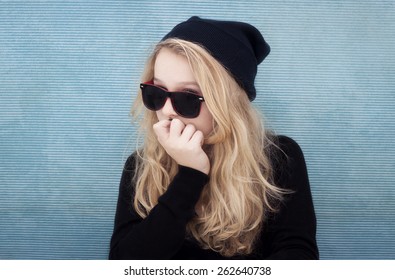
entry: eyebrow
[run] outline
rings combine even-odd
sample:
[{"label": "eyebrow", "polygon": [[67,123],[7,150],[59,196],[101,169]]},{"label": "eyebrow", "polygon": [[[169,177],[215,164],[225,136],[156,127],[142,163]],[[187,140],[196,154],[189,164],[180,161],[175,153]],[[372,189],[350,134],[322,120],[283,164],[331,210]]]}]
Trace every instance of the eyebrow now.
[{"label": "eyebrow", "polygon": [[[198,87],[200,89],[199,85],[194,81],[184,81],[177,83],[178,86],[182,86],[191,85]],[[155,82],[162,83],[163,85],[163,81],[155,77],[154,76],[153,81]]]}]

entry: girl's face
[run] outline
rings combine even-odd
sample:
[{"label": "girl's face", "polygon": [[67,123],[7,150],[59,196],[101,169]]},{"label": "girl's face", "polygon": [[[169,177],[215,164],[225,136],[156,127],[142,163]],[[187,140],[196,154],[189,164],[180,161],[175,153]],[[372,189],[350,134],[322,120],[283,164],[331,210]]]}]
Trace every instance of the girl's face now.
[{"label": "girl's face", "polygon": [[[154,67],[154,84],[172,92],[179,91],[183,91],[195,93],[201,96],[203,95],[196,81],[189,65],[188,60],[184,56],[178,55],[172,51],[166,48],[160,50],[157,56]],[[205,137],[209,135],[213,129],[213,118],[204,101],[201,104],[200,114],[195,118],[185,118],[177,114],[172,106],[170,98],[168,98],[163,108],[157,111],[156,112],[159,121],[166,119],[174,119],[176,118],[182,121],[185,125],[190,124],[194,125],[196,129],[202,131]]]}]

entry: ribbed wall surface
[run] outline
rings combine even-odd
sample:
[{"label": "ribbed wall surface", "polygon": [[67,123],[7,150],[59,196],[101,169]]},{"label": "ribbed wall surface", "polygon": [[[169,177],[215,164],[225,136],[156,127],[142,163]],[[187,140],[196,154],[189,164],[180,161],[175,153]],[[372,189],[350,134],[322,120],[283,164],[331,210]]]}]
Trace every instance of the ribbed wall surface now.
[{"label": "ribbed wall surface", "polygon": [[193,15],[247,21],[257,26],[272,47],[272,52],[262,65],[256,81],[258,96],[254,103],[263,111],[271,126],[278,132],[293,137],[303,148],[308,165],[318,222],[318,240],[322,259],[395,259],[395,143],[395,10],[393,1],[67,1],[0,1],[0,259],[101,259],[107,257],[122,163],[135,146],[136,128],[130,124],[128,113],[144,62],[152,46],[175,24]]}]

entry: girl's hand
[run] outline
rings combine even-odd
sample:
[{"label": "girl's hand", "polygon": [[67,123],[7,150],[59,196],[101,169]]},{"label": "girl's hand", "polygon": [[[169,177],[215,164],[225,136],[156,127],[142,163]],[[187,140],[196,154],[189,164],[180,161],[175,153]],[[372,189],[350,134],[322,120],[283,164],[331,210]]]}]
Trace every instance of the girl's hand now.
[{"label": "girl's hand", "polygon": [[200,171],[206,174],[208,174],[210,170],[210,163],[207,154],[203,151],[202,147],[204,140],[204,136],[202,132],[196,129],[194,125],[190,124],[186,125],[179,119],[173,119],[172,121],[168,120],[163,120],[153,125],[154,132],[156,133],[159,142],[170,156],[180,165],[192,168]]}]

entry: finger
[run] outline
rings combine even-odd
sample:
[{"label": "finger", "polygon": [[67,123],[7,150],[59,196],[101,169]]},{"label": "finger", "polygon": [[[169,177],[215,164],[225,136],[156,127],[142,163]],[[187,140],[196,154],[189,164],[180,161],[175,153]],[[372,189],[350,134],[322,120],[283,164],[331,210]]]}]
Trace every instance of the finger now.
[{"label": "finger", "polygon": [[196,129],[194,125],[190,124],[188,124],[188,126],[187,124],[182,132],[181,137],[184,141],[188,142],[189,140],[190,142],[191,137],[193,136],[196,131]]},{"label": "finger", "polygon": [[158,122],[153,125],[153,129],[155,133],[160,141],[166,140],[169,136],[169,132],[171,123],[171,121],[167,120],[163,120]]},{"label": "finger", "polygon": [[171,122],[170,127],[170,132],[169,130],[170,136],[179,137],[182,133],[182,132],[185,127],[185,125],[181,120],[177,119],[173,119]]},{"label": "finger", "polygon": [[192,137],[191,136],[190,142],[191,144],[195,144],[201,146],[203,145],[204,141],[204,136],[202,132],[200,130],[196,130]]}]

